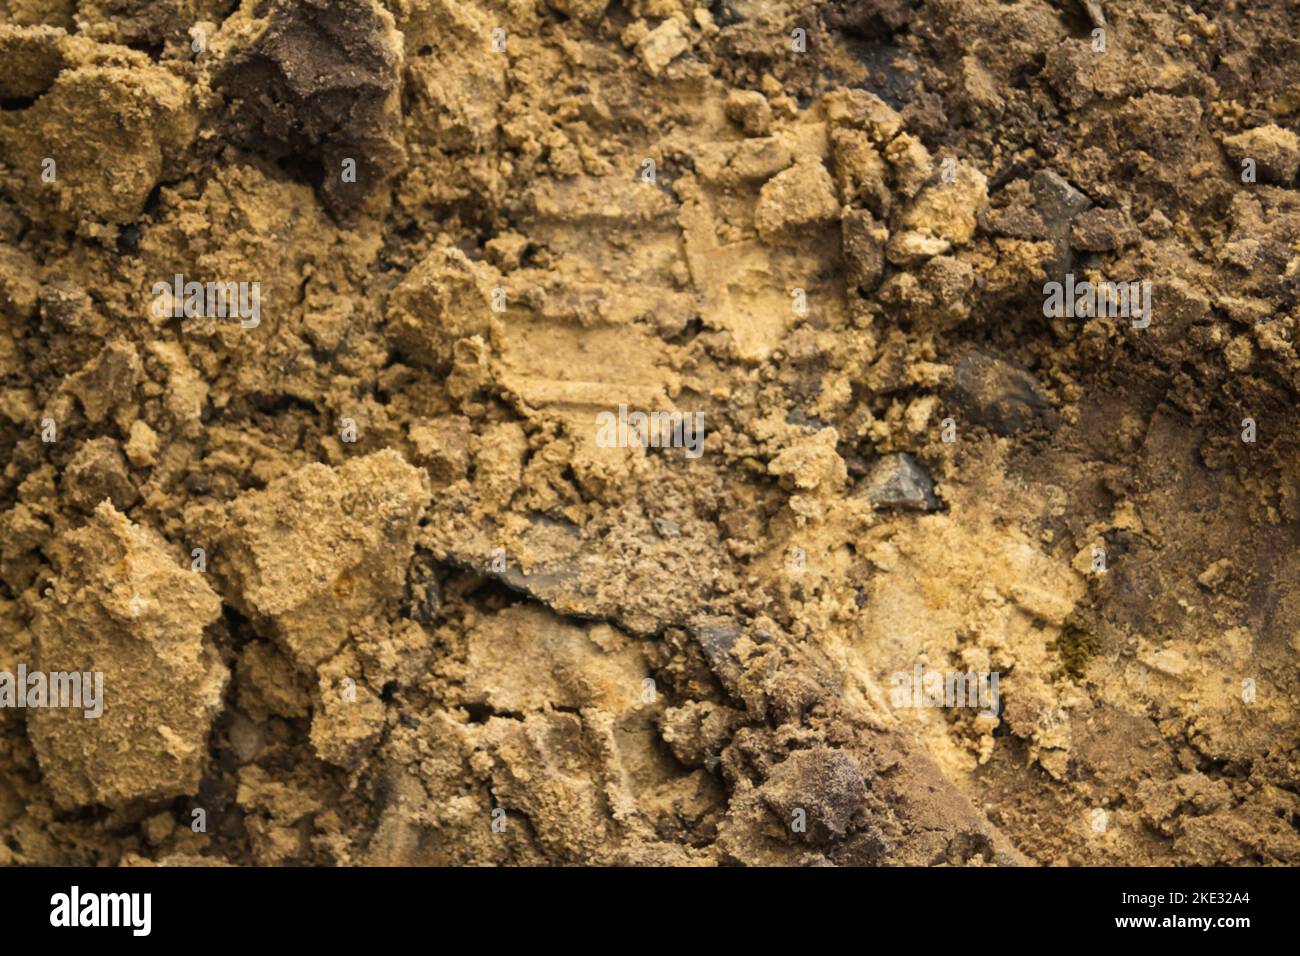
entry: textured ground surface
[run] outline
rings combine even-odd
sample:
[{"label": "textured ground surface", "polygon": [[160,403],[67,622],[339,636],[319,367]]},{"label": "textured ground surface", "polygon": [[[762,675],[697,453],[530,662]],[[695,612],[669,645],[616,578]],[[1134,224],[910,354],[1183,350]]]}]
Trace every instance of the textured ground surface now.
[{"label": "textured ground surface", "polygon": [[[1300,653],[1300,191],[1300,26],[1293,3],[1002,0],[546,0],[0,0],[0,667],[104,672],[104,717],[67,710],[0,710],[0,863],[463,864],[1300,864],[1297,657]],[[1067,275],[1151,283],[1151,325],[1119,317],[1044,317],[1043,282]],[[893,706],[890,675],[915,669],[999,673],[1000,712]],[[595,416],[619,407],[704,413],[705,449],[601,447]],[[177,274],[201,282],[260,282],[260,321],[159,312],[151,288]]]}]

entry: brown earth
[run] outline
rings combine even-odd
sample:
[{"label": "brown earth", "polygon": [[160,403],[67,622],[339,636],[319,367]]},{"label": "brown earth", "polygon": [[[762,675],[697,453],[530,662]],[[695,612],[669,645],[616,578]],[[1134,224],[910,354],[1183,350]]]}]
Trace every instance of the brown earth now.
[{"label": "brown earth", "polygon": [[[0,0],[0,669],[102,671],[105,711],[0,708],[0,864],[1300,864],[1297,656],[1300,652],[1300,304],[1300,32],[1293,4],[1037,0],[717,0]],[[898,706],[890,685],[916,668],[1000,675],[998,711]],[[597,416],[620,408],[704,415],[702,450],[604,446]],[[1044,282],[1150,282],[1151,318],[1044,315]],[[175,277],[260,285],[257,321],[156,308]]]}]

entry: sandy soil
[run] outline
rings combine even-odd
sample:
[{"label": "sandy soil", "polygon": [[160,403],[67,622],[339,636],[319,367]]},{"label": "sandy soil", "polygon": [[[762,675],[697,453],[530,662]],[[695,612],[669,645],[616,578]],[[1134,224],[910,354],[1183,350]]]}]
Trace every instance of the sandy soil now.
[{"label": "sandy soil", "polygon": [[[1297,656],[1300,652],[1300,304],[1300,36],[1294,4],[1039,0],[612,0],[0,0],[0,671],[102,673],[103,715],[68,707],[0,706],[0,864],[1044,864],[1300,864]],[[1146,314],[1048,314],[1045,283],[1146,283]],[[899,683],[923,673],[997,676],[997,706],[921,706]],[[602,428],[622,410],[682,415],[657,448]],[[256,310],[222,314],[183,283],[256,283]]]}]

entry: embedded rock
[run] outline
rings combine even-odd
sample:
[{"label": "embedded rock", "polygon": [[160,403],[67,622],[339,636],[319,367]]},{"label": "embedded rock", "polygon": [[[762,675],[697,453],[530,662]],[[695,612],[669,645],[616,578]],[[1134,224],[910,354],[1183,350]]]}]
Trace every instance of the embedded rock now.
[{"label": "embedded rock", "polygon": [[929,511],[938,508],[938,501],[933,491],[933,481],[911,456],[905,453],[885,455],[875,465],[866,480],[866,491],[868,499],[877,507],[885,509]]}]

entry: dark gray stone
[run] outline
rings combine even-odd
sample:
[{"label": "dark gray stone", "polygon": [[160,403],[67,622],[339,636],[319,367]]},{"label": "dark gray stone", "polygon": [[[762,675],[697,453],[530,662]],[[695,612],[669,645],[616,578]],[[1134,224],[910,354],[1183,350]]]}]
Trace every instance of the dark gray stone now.
[{"label": "dark gray stone", "polygon": [[933,491],[933,481],[911,456],[905,453],[885,455],[875,463],[864,483],[865,494],[876,508],[895,510],[933,511],[940,505]]},{"label": "dark gray stone", "polygon": [[1059,416],[1038,382],[1031,374],[1004,361],[976,350],[970,350],[956,364],[950,397],[961,409],[966,418],[1004,437],[1031,428],[1045,427],[1053,429],[1059,425]]},{"label": "dark gray stone", "polygon": [[1091,205],[1090,199],[1057,173],[1049,170],[1037,172],[1030,185],[1035,201],[1035,209],[1039,215],[1054,246],[1053,260],[1047,267],[1048,278],[1061,282],[1073,266],[1073,257],[1070,247],[1070,230],[1074,218]]}]

